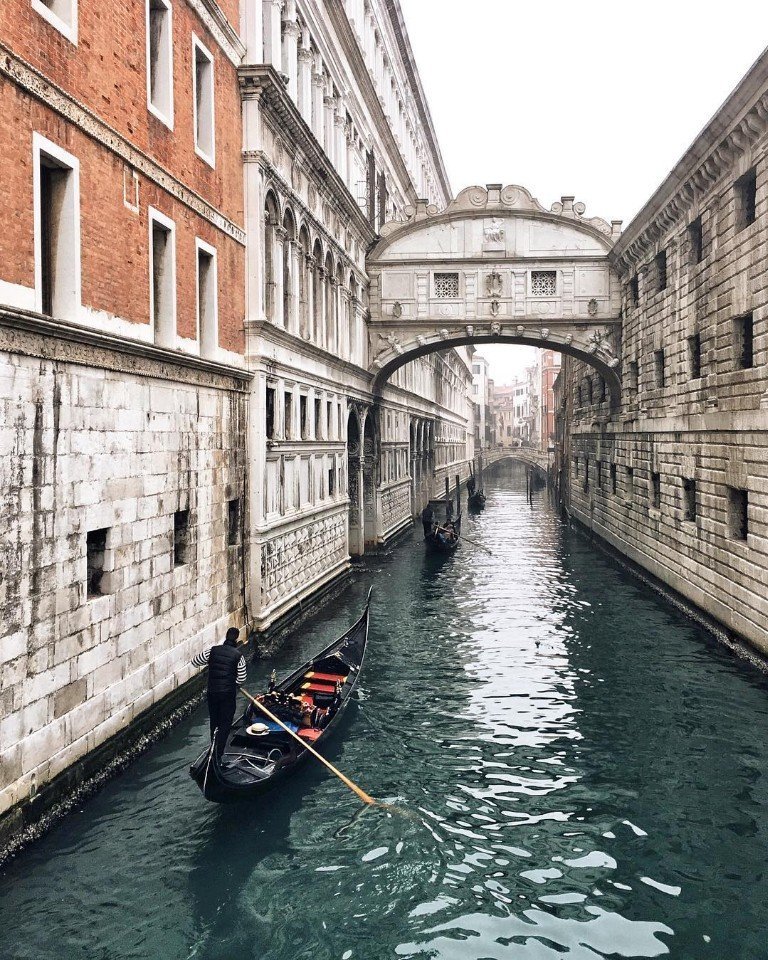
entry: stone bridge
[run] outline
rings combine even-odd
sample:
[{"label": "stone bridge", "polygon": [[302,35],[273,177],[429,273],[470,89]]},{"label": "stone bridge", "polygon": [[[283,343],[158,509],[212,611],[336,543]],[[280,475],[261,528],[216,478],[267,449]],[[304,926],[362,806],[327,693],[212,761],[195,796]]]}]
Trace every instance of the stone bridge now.
[{"label": "stone bridge", "polygon": [[615,403],[620,397],[619,363],[621,327],[619,282],[607,256],[619,234],[620,222],[584,217],[584,205],[567,196],[547,210],[522,187],[493,185],[466,188],[440,214],[424,200],[407,209],[408,221],[387,223],[366,262],[371,281],[370,322],[370,358],[375,390],[380,390],[394,370],[423,354],[467,344],[504,343],[546,347],[584,359],[601,373]]},{"label": "stone bridge", "polygon": [[483,470],[486,471],[491,467],[504,462],[518,462],[530,467],[546,478],[548,474],[549,459],[547,454],[536,449],[522,447],[496,451],[483,456]]}]

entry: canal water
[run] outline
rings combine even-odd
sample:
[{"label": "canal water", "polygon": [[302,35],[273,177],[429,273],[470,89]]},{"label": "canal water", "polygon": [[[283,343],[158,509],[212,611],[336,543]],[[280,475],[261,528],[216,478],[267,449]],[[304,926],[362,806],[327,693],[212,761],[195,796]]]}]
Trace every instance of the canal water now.
[{"label": "canal water", "polygon": [[426,559],[418,533],[359,569],[343,596],[298,630],[276,659],[251,664],[248,685],[258,691],[273,666],[287,672],[357,617],[369,585],[374,587],[370,647],[359,694],[327,754],[373,796],[398,804],[409,816],[362,808],[354,795],[319,766],[308,766],[280,792],[250,806],[218,807],[205,802],[187,775],[187,766],[207,741],[204,708],[0,873],[0,957],[4,960],[185,960],[382,960],[386,958],[470,960],[670,956],[687,960],[768,958],[765,905],[768,900],[768,682],[625,573],[557,518],[542,491],[526,504],[524,475],[511,471],[488,481],[485,514],[465,519],[464,532],[488,550],[464,542],[450,559]]}]

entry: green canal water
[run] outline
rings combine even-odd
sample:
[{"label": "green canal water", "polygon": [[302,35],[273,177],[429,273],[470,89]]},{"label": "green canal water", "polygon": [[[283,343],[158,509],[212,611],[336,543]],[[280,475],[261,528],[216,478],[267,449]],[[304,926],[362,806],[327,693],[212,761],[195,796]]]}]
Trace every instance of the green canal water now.
[{"label": "green canal water", "polygon": [[443,562],[426,559],[419,534],[361,567],[344,595],[297,631],[276,659],[249,665],[249,687],[259,689],[273,666],[287,672],[357,617],[369,585],[374,587],[370,646],[359,696],[327,754],[372,795],[406,807],[409,817],[362,809],[356,798],[321,768],[309,765],[280,793],[248,806],[220,807],[206,804],[187,775],[187,765],[207,741],[204,707],[0,874],[0,959],[5,960],[184,960],[378,960],[400,958],[471,960],[671,956],[688,960],[757,960],[768,957],[765,914],[768,895],[768,681],[732,656],[558,520],[541,491],[529,507],[522,474],[511,472],[487,482],[487,511],[465,521],[465,533],[490,548],[492,555],[466,543]]}]

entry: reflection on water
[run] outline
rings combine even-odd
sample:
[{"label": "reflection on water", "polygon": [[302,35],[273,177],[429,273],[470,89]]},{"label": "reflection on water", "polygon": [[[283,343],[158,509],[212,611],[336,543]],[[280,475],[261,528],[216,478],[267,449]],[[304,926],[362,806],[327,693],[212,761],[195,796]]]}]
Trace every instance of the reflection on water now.
[{"label": "reflection on water", "polygon": [[[524,475],[511,472],[489,482],[486,513],[465,520],[465,534],[489,546],[491,555],[465,542],[450,558],[425,557],[418,535],[363,568],[340,602],[298,631],[275,664],[285,671],[342,630],[358,613],[369,585],[374,584],[371,644],[360,693],[328,755],[373,795],[410,809],[414,818],[361,807],[355,797],[322,769],[307,765],[282,792],[255,804],[224,808],[205,804],[185,771],[208,735],[204,709],[2,873],[0,957],[171,960],[417,958],[461,960],[623,957],[766,958],[763,914],[768,803],[768,685],[559,522],[540,493],[532,508],[525,501]],[[252,664],[248,684],[261,686],[274,662]]]}]

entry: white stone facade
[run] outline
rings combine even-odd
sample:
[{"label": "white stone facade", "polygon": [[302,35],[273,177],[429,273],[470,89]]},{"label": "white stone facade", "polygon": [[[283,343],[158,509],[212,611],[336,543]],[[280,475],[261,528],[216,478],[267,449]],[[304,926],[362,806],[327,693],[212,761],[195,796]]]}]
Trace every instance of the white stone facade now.
[{"label": "white stone facade", "polygon": [[766,581],[768,576],[768,282],[764,253],[768,242],[768,53],[763,55],[615,245],[611,258],[621,276],[623,321],[620,405],[612,407],[601,380],[586,364],[570,361],[565,390],[571,429],[567,440],[568,508],[584,524],[739,637],[768,654]]}]

